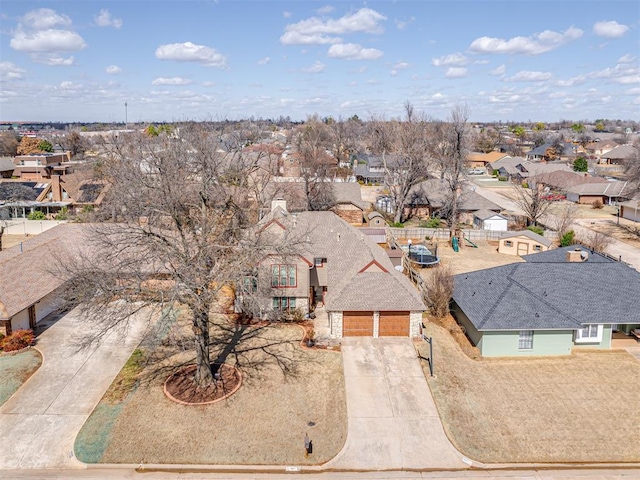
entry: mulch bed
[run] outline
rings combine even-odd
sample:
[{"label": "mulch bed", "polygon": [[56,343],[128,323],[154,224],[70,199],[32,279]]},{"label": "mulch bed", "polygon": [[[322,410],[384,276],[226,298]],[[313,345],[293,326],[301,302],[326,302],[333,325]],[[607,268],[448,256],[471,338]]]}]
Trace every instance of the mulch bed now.
[{"label": "mulch bed", "polygon": [[165,392],[169,398],[180,403],[192,405],[200,405],[212,403],[224,399],[236,392],[240,386],[242,381],[240,372],[233,366],[226,364],[214,364],[213,368],[215,380],[211,385],[204,387],[198,387],[194,381],[194,373],[196,369],[196,365],[190,365],[181,369],[168,378],[164,385]]}]

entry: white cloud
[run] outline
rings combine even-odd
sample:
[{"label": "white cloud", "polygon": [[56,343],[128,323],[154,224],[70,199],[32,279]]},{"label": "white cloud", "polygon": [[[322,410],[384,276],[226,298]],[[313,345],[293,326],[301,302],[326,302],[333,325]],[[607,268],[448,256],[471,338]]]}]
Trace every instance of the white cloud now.
[{"label": "white cloud", "polygon": [[302,70],[303,72],[308,73],[319,73],[325,70],[326,66],[322,63],[320,61],[316,61],[313,65],[309,67]]},{"label": "white cloud", "polygon": [[27,72],[24,69],[20,68],[11,62],[0,62],[0,78],[3,80],[18,80],[23,78],[23,74]]},{"label": "white cloud", "polygon": [[583,84],[585,81],[585,76],[583,75],[579,75],[566,80],[558,80],[556,83],[557,86],[564,87],[571,87],[577,85]]},{"label": "white cloud", "polygon": [[268,56],[261,59],[256,63],[259,65],[265,65],[269,63],[271,59]]},{"label": "white cloud", "polygon": [[451,79],[458,78],[462,78],[467,76],[468,71],[466,67],[449,67],[445,75],[446,77]]},{"label": "white cloud", "polygon": [[526,37],[519,36],[508,39],[485,37],[478,38],[471,43],[470,49],[473,53],[496,54],[512,54],[535,55],[541,54],[550,51],[579,38],[583,35],[583,31],[573,26],[561,33],[548,30]]},{"label": "white cloud", "polygon": [[383,55],[382,51],[372,48],[363,48],[360,44],[347,43],[345,44],[335,44],[330,47],[327,53],[328,57],[350,60],[374,60],[379,58]]},{"label": "white cloud", "polygon": [[617,38],[623,36],[629,29],[629,27],[623,24],[619,24],[618,22],[614,21],[602,21],[594,24],[593,31],[596,35],[607,38]]},{"label": "white cloud", "polygon": [[290,24],[285,27],[285,32],[280,38],[281,43],[290,45],[295,44],[322,44],[339,43],[343,40],[337,35],[344,35],[354,33],[382,33],[383,29],[380,23],[386,19],[385,16],[369,8],[363,8],[354,13],[346,15],[338,19],[331,19],[327,20],[317,17],[312,17],[293,24]]},{"label": "white cloud", "polygon": [[99,13],[94,18],[95,24],[100,27],[113,27],[117,29],[121,28],[123,23],[122,19],[112,17],[111,13],[106,9],[101,9]]},{"label": "white cloud", "polygon": [[549,80],[552,76],[551,72],[532,71],[528,71],[524,70],[515,74],[514,76],[504,79],[504,81],[511,82],[516,82],[525,81],[523,82],[532,81],[544,81]]},{"label": "white cloud", "polygon": [[115,65],[111,65],[107,67],[106,68],[105,70],[107,74],[114,75],[120,74],[122,72],[121,68]]},{"label": "white cloud", "polygon": [[626,85],[640,83],[640,68],[635,67],[633,64],[625,63],[620,63],[612,68],[609,67],[598,71],[590,72],[586,77],[593,79],[608,79],[613,82]]},{"label": "white cloud", "polygon": [[177,86],[188,85],[192,83],[191,80],[179,77],[173,77],[169,78],[163,77],[158,77],[152,81],[152,85],[158,86],[159,85],[164,85]]},{"label": "white cloud", "polygon": [[409,63],[405,62],[397,62],[393,67],[393,69],[397,70],[406,69],[410,67],[411,66]]},{"label": "white cloud", "polygon": [[282,14],[284,18],[290,18],[292,15],[292,13],[288,11],[284,11]]},{"label": "white cloud", "polygon": [[464,66],[469,64],[470,60],[465,56],[461,52],[452,54],[432,59],[432,65],[437,67],[444,66]]},{"label": "white cloud", "polygon": [[83,49],[87,46],[85,41],[79,34],[72,30],[72,21],[67,15],[59,14],[54,10],[47,8],[40,8],[26,13],[20,20],[13,33],[10,43],[12,49],[31,53],[31,59],[35,62],[50,65],[72,65],[74,61],[73,57],[63,58],[55,53],[78,51]]},{"label": "white cloud", "polygon": [[156,51],[156,58],[163,60],[169,60],[200,63],[206,66],[225,67],[226,63],[226,57],[213,48],[188,42],[179,43],[160,45]]},{"label": "white cloud", "polygon": [[321,7],[315,11],[319,15],[326,15],[330,13],[336,9],[332,6],[328,5]]},{"label": "white cloud", "polygon": [[209,88],[212,87],[216,85],[215,82],[209,81],[204,81],[202,84],[202,86]]},{"label": "white cloud", "polygon": [[621,57],[617,62],[622,64],[625,63],[633,63],[636,59],[636,57],[630,54],[625,54],[625,55]]},{"label": "white cloud", "polygon": [[490,76],[491,75],[494,76],[498,76],[502,75],[506,72],[506,68],[505,64],[503,64],[489,71]]},{"label": "white cloud", "polygon": [[39,30],[47,30],[56,27],[72,27],[72,21],[67,15],[59,14],[54,10],[49,8],[41,8],[27,12],[21,19],[20,25],[28,29]]},{"label": "white cloud", "polygon": [[51,66],[70,66],[75,64],[75,58],[72,56],[65,58],[58,54],[54,53],[47,53],[38,52],[30,54],[30,57],[33,62]]}]

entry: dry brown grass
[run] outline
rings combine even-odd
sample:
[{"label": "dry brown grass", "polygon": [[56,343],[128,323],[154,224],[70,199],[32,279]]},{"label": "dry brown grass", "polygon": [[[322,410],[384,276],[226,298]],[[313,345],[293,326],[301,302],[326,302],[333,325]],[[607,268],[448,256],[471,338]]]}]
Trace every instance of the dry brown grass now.
[{"label": "dry brown grass", "polygon": [[[274,362],[267,359],[260,348],[249,354],[251,366],[241,388],[226,400],[206,406],[182,406],[167,399],[162,390],[163,376],[143,383],[115,408],[108,400],[114,397],[107,392],[102,402],[110,412],[117,412],[117,418],[111,426],[106,421],[102,432],[97,419],[88,421],[84,428],[90,429],[90,435],[79,436],[90,444],[93,438],[106,435],[108,440],[102,454],[96,455],[100,462],[128,463],[241,464],[317,464],[326,462],[340,451],[347,436],[346,398],[341,354],[334,352],[299,347],[303,332],[298,326],[289,326],[262,328],[258,337],[248,340],[255,345],[269,343],[277,346],[283,354],[293,359],[294,370],[285,374]],[[305,432],[313,442],[313,454],[304,458]]]},{"label": "dry brown grass", "polygon": [[[434,337],[434,359],[436,379],[427,378],[447,434],[459,450],[471,458],[485,463],[522,462],[635,462],[640,461],[640,431],[636,416],[640,409],[640,362],[624,351],[580,351],[569,357],[547,357],[473,360],[463,353],[453,338],[443,327],[428,322],[425,333]],[[419,350],[426,357],[428,344],[420,343]]]}]

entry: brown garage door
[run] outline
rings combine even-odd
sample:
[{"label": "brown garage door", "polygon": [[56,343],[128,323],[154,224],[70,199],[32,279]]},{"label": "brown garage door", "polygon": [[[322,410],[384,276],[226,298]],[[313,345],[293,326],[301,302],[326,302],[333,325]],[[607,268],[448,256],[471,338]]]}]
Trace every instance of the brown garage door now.
[{"label": "brown garage door", "polygon": [[366,312],[350,311],[352,312],[345,311],[343,314],[343,336],[347,337],[352,336],[373,336],[373,311]]},{"label": "brown garage door", "polygon": [[393,312],[380,312],[379,321],[379,337],[388,336],[409,336],[410,332],[410,316],[409,312],[404,311]]}]

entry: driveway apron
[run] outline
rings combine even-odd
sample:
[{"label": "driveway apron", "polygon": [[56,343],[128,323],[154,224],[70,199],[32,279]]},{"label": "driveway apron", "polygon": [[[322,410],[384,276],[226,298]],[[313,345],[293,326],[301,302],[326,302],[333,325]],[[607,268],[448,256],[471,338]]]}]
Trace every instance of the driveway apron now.
[{"label": "driveway apron", "polygon": [[133,321],[127,332],[110,332],[100,344],[79,350],[75,340],[90,332],[91,324],[86,322],[75,309],[65,315],[38,338],[36,348],[43,354],[43,365],[0,409],[0,470],[16,469],[69,468],[84,466],[74,458],[73,449],[75,437],[86,420],[141,339],[145,325],[142,320]]},{"label": "driveway apron", "polygon": [[345,445],[340,453],[323,467],[331,469],[395,470],[402,469],[456,469],[469,467],[462,461],[463,457],[451,444],[445,434],[431,394],[411,340],[407,338],[353,338],[343,338],[342,349],[347,399],[348,433]]}]

